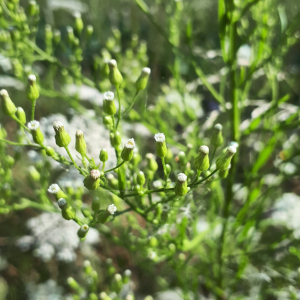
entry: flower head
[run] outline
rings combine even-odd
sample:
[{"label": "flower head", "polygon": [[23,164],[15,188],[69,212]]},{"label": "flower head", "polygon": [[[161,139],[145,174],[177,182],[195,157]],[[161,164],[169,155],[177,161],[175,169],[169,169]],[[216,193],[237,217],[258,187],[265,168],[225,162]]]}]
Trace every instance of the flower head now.
[{"label": "flower head", "polygon": [[101,174],[99,170],[93,169],[92,171],[91,169],[90,175],[93,180],[95,180],[99,179]]},{"label": "flower head", "polygon": [[199,151],[203,153],[204,154],[208,154],[209,152],[209,148],[207,146],[203,145],[201,147],[200,145]]},{"label": "flower head", "polygon": [[81,130],[77,130],[76,133],[76,137],[80,137],[83,136],[83,132]]},{"label": "flower head", "polygon": [[148,76],[151,72],[151,69],[147,67],[146,67],[142,69],[142,73],[148,74]]},{"label": "flower head", "polygon": [[60,189],[60,188],[58,184],[53,184],[49,186],[48,191],[49,193],[56,194]]},{"label": "flower head", "polygon": [[28,124],[28,128],[31,130],[37,130],[39,128],[40,124],[38,121],[34,120],[32,122],[31,120]]},{"label": "flower head", "polygon": [[237,150],[236,151],[236,147],[232,146],[229,146],[227,149],[227,153],[231,155],[231,156],[235,154]]},{"label": "flower head", "polygon": [[113,215],[117,210],[117,207],[113,204],[112,204],[108,206],[107,211],[111,214]]},{"label": "flower head", "polygon": [[179,173],[177,177],[178,181],[181,182],[186,182],[187,178],[187,176],[183,173]]},{"label": "flower head", "polygon": [[162,133],[157,133],[157,135],[156,133],[154,137],[156,141],[157,142],[164,142],[165,140],[165,135]]},{"label": "flower head", "polygon": [[57,203],[59,204],[57,205],[61,208],[65,206],[66,204],[67,206],[67,202],[64,198],[60,198]]},{"label": "flower head", "polygon": [[218,123],[219,124],[217,124],[213,127],[217,130],[221,131],[223,127],[222,125]]},{"label": "flower head", "polygon": [[127,141],[125,144],[125,148],[132,149],[135,147],[135,143],[133,138],[128,140]]},{"label": "flower head", "polygon": [[112,59],[108,62],[109,66],[109,67],[113,68],[117,66],[117,64],[116,60]]},{"label": "flower head", "polygon": [[53,123],[53,127],[55,131],[58,131],[61,127],[62,129],[63,125],[62,122],[58,121],[54,121]]},{"label": "flower head", "polygon": [[83,224],[85,225],[82,225],[80,229],[82,230],[80,231],[87,232],[89,230],[89,226],[87,224]]},{"label": "flower head", "polygon": [[114,93],[110,91],[106,92],[104,94],[104,99],[107,100],[111,101],[114,100]]},{"label": "flower head", "polygon": [[36,82],[36,76],[32,74],[28,76],[28,81],[29,83],[33,83]]}]

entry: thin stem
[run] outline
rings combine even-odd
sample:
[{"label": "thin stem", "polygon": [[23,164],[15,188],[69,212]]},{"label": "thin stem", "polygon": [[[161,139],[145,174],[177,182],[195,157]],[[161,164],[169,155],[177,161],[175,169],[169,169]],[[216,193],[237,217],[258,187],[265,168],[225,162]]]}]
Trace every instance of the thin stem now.
[{"label": "thin stem", "polygon": [[167,174],[166,170],[165,161],[164,157],[161,158],[164,174],[165,186],[167,185]]},{"label": "thin stem", "polygon": [[85,156],[84,155],[80,155],[82,156],[82,162],[85,169],[88,167],[86,167]]},{"label": "thin stem", "polygon": [[126,162],[126,161],[123,160],[123,161],[113,168],[108,170],[104,171],[104,173],[107,173],[114,170],[118,168]]},{"label": "thin stem", "polygon": [[11,116],[11,118],[17,122],[18,124],[19,122],[19,125],[27,131],[31,133],[30,129],[25,126],[15,115]]},{"label": "thin stem", "polygon": [[215,174],[219,169],[214,170],[213,172],[203,179],[199,181],[192,184],[189,184],[188,187],[192,187],[198,185],[203,182],[205,181]]},{"label": "thin stem", "polygon": [[77,169],[80,170],[78,165],[77,165],[70,152],[68,146],[64,147],[68,154],[72,162]]},{"label": "thin stem", "polygon": [[36,101],[35,99],[32,103],[31,117],[31,121],[35,120],[34,119],[35,113]]},{"label": "thin stem", "polygon": [[119,106],[118,113],[118,118],[116,126],[116,131],[118,128],[118,126],[121,119],[121,102],[119,90],[119,86],[116,85],[117,94]]},{"label": "thin stem", "polygon": [[24,135],[26,140],[27,140],[28,144],[31,145],[32,144],[30,140],[28,138],[23,127],[21,127],[21,130]]},{"label": "thin stem", "polygon": [[123,113],[121,118],[125,118],[123,117],[130,111],[134,104],[137,98],[137,96],[139,92],[139,90],[137,90],[130,105],[129,106],[124,112],[125,113]]},{"label": "thin stem", "polygon": [[103,162],[102,171],[103,172],[104,172],[105,166],[105,162]]},{"label": "thin stem", "polygon": [[199,170],[197,170],[197,174],[194,179],[191,183],[192,186],[199,178],[201,174],[201,171]]},{"label": "thin stem", "polygon": [[0,138],[0,141],[2,141],[8,144],[16,146],[27,146],[36,147],[42,149],[44,148],[39,145],[35,144],[27,144],[14,142],[4,139]]}]

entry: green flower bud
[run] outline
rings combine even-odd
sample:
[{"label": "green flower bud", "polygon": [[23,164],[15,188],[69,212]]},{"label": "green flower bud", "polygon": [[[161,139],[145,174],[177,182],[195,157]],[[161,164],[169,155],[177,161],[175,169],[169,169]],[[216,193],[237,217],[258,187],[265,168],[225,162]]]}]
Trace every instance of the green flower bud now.
[{"label": "green flower bud", "polygon": [[81,288],[78,283],[73,279],[75,278],[69,277],[67,280],[68,285],[74,290],[80,292],[81,292],[82,289]]},{"label": "green flower bud", "polygon": [[53,40],[56,45],[58,45],[61,41],[61,32],[59,30],[55,29],[53,33]]},{"label": "green flower bud", "polygon": [[178,161],[181,166],[185,167],[187,163],[186,159],[186,155],[185,152],[181,151],[178,153]]},{"label": "green flower bud", "polygon": [[157,156],[160,156],[158,157],[163,158],[167,156],[167,152],[168,152],[166,145],[165,139],[165,135],[162,133],[156,133],[154,137],[156,141],[156,148]]},{"label": "green flower bud", "polygon": [[220,170],[224,170],[228,169],[229,166],[232,158],[235,153],[236,153],[236,148],[233,146],[231,146],[227,148],[226,151],[219,156],[216,161],[216,168]]},{"label": "green flower bud", "polygon": [[103,122],[106,128],[110,130],[113,128],[113,121],[111,116],[104,116],[103,118]]},{"label": "green flower bud", "polygon": [[147,155],[146,153],[147,165],[147,169],[151,171],[156,172],[158,168],[158,165],[153,154],[152,153],[148,153]]},{"label": "green flower bud", "polygon": [[27,86],[26,93],[28,99],[33,102],[37,100],[39,96],[39,90],[36,83],[36,76],[32,74],[28,76],[28,82]]},{"label": "green flower bud", "polygon": [[112,92],[105,92],[104,94],[103,109],[104,113],[108,114],[109,115],[114,115],[116,112],[117,111],[114,100],[114,93]]},{"label": "green flower bud", "polygon": [[186,195],[188,191],[187,180],[187,176],[183,173],[179,173],[177,177],[177,181],[174,189],[177,196],[182,196]]},{"label": "green flower bud", "polygon": [[73,16],[74,16],[75,21],[74,23],[74,27],[76,31],[78,34],[79,35],[80,35],[84,27],[83,20],[82,22],[81,14],[79,12],[75,12]]},{"label": "green flower bud", "polygon": [[167,177],[169,177],[169,176],[171,172],[171,166],[168,164],[166,164],[165,167]]},{"label": "green flower bud", "polygon": [[219,170],[219,177],[222,178],[226,178],[228,176],[229,170],[231,166],[230,164],[229,167],[227,169],[223,170]]},{"label": "green flower bud", "polygon": [[15,161],[15,160],[12,156],[6,155],[5,158],[6,163],[9,168],[10,168],[14,165]]},{"label": "green flower bud", "polygon": [[81,211],[84,217],[92,219],[92,215],[90,209],[86,207],[81,207]]},{"label": "green flower bud", "polygon": [[213,133],[212,136],[211,143],[214,147],[218,147],[222,145],[223,143],[222,129],[222,125],[220,124],[216,124],[214,127]]},{"label": "green flower bud", "polygon": [[19,119],[22,124],[26,124],[26,116],[25,112],[22,107],[18,107],[16,113],[17,118]]},{"label": "green flower bud", "polygon": [[88,38],[92,36],[94,29],[92,25],[88,25],[86,29],[87,36]]},{"label": "green flower bud", "polygon": [[115,147],[119,146],[121,143],[121,136],[119,132],[114,132],[116,133],[110,133],[110,141],[112,146]]},{"label": "green flower bud", "polygon": [[0,97],[2,101],[2,108],[5,115],[11,116],[15,115],[15,114],[17,110],[16,106],[14,104],[10,98],[7,91],[4,89],[3,88],[0,92]]},{"label": "green flower bud", "polygon": [[106,162],[108,159],[108,153],[106,149],[101,149],[100,153],[99,158],[101,162]]},{"label": "green flower bud", "polygon": [[44,141],[44,137],[40,129],[40,125],[38,121],[32,120],[34,121],[32,121],[28,123],[28,127],[31,131],[31,132],[34,142],[40,145],[42,145]]},{"label": "green flower bud", "polygon": [[80,153],[83,157],[86,153],[86,141],[85,143],[83,132],[81,130],[77,130],[79,131],[76,131],[76,143],[75,148],[78,153]]},{"label": "green flower bud", "polygon": [[86,224],[85,224],[81,226],[77,232],[78,237],[82,239],[85,238],[89,230],[89,226]]},{"label": "green flower bud", "polygon": [[67,27],[67,34],[69,43],[73,44],[74,42],[74,37],[75,39],[74,35],[74,32],[72,27],[68,26]]},{"label": "green flower bud", "polygon": [[47,24],[45,26],[45,35],[46,43],[50,46],[51,46],[53,37],[53,34],[51,25]]},{"label": "green flower bud", "polygon": [[60,208],[62,212],[62,215],[64,219],[69,220],[74,219],[76,217],[76,213],[74,209],[68,204],[67,200],[63,199],[65,198],[60,198],[57,203]]},{"label": "green flower bud", "polygon": [[53,127],[56,134],[55,135],[56,144],[60,147],[67,147],[69,144],[71,140],[71,138],[67,132],[66,132],[62,123],[58,121],[56,121],[53,123]]},{"label": "green flower bud", "polygon": [[201,146],[200,146],[198,155],[195,160],[194,164],[196,169],[200,171],[206,171],[209,167],[210,166],[209,161],[209,149],[207,146],[203,145]]},{"label": "green flower bud", "polygon": [[55,151],[52,147],[48,146],[46,148],[46,155],[50,157],[52,157],[56,156],[56,152]]},{"label": "green flower bud", "polygon": [[94,293],[90,293],[89,296],[88,300],[98,300],[98,296]]},{"label": "green flower bud", "polygon": [[113,204],[111,204],[111,206],[110,204],[106,210],[101,210],[98,215],[97,220],[99,223],[103,224],[107,222],[108,218],[112,215],[117,211],[117,207]]},{"label": "green flower bud", "polygon": [[117,67],[117,63],[116,60],[113,59],[108,62],[109,68],[109,77],[111,84],[115,85],[113,86],[118,86],[122,83],[123,79],[123,78]]},{"label": "green flower bud", "polygon": [[92,202],[92,209],[94,212],[98,212],[100,209],[101,202],[99,197],[95,197]]},{"label": "green flower bud", "polygon": [[143,67],[141,74],[137,80],[135,84],[136,86],[137,91],[144,90],[146,88],[149,76],[151,72],[150,68],[145,67],[144,69]]},{"label": "green flower bud", "polygon": [[41,177],[39,172],[37,171],[35,167],[31,166],[29,168],[29,174],[31,178],[34,182],[39,182]]},{"label": "green flower bud", "polygon": [[128,161],[132,159],[133,155],[133,150],[135,146],[135,143],[133,138],[131,139],[129,139],[124,146],[123,151],[122,149],[121,157],[124,161]]},{"label": "green flower bud", "polygon": [[31,1],[30,0],[27,8],[27,12],[28,16],[33,16],[37,14],[38,12],[38,4],[37,6],[36,1],[32,0]]},{"label": "green flower bud", "polygon": [[84,186],[89,190],[95,190],[99,187],[100,181],[101,172],[99,170],[93,169],[92,171],[91,169],[90,175],[85,177],[84,182]]},{"label": "green flower bud", "polygon": [[49,186],[48,191],[50,193],[55,195],[57,201],[58,200],[61,198],[67,199],[67,195],[63,192],[57,184],[53,184]]},{"label": "green flower bud", "polygon": [[141,186],[143,186],[144,185],[146,180],[145,177],[144,173],[141,171],[140,171],[137,176],[137,183]]}]

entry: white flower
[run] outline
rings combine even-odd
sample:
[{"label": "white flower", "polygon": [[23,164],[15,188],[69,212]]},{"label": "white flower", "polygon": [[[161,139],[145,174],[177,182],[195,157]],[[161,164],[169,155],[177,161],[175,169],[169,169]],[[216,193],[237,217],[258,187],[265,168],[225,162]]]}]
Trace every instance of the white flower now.
[{"label": "white flower", "polygon": [[67,203],[67,202],[64,198],[60,198],[57,203],[60,208],[64,207]]},{"label": "white flower", "polygon": [[49,186],[48,191],[48,192],[52,194],[56,194],[60,189],[59,185],[57,184],[53,184]]},{"label": "white flower", "polygon": [[116,60],[112,59],[108,62],[109,65],[113,67],[117,66],[117,64]]},{"label": "white flower", "polygon": [[122,276],[121,275],[117,273],[117,274],[114,275],[115,280],[117,281],[121,281],[122,280]]},{"label": "white flower", "polygon": [[132,273],[131,270],[127,269],[124,271],[124,275],[128,277],[130,277]]},{"label": "white flower", "polygon": [[223,126],[222,125],[218,123],[218,124],[215,125],[214,128],[220,131],[222,130]]},{"label": "white flower", "polygon": [[177,177],[178,181],[183,182],[185,182],[187,180],[187,176],[183,173],[179,173]]},{"label": "white flower", "polygon": [[147,153],[145,157],[150,160],[155,159],[154,155],[151,153]]},{"label": "white flower", "polygon": [[232,147],[238,148],[239,146],[239,144],[237,142],[233,141],[231,141],[229,146],[234,146]]},{"label": "white flower", "polygon": [[28,76],[28,81],[31,82],[36,82],[36,76],[32,74]]},{"label": "white flower", "polygon": [[8,94],[7,90],[3,89],[0,91],[0,96],[5,97],[9,96],[8,95]]},{"label": "white flower", "polygon": [[165,135],[162,133],[157,133],[157,135],[156,133],[154,137],[156,141],[157,142],[164,142],[165,140]]},{"label": "white flower", "polygon": [[99,179],[101,174],[99,170],[94,169],[92,170],[91,170],[90,174],[91,178],[95,180]]},{"label": "white flower", "polygon": [[157,256],[156,252],[152,251],[150,251],[148,255],[149,258],[153,260],[157,257]]},{"label": "white flower", "polygon": [[227,149],[227,153],[231,155],[234,155],[235,154],[237,150],[236,151],[236,147],[232,146],[229,146]]},{"label": "white flower", "polygon": [[81,18],[81,13],[77,11],[73,13],[73,17],[76,18]]},{"label": "white flower", "polygon": [[59,128],[63,127],[63,125],[60,121],[54,121],[53,123],[53,127],[56,132]]},{"label": "white flower", "polygon": [[110,91],[106,92],[104,94],[104,99],[107,100],[111,101],[114,100],[114,93]]},{"label": "white flower", "polygon": [[77,130],[76,133],[76,137],[80,137],[83,136],[83,132],[81,130]]},{"label": "white flower", "polygon": [[150,74],[151,73],[151,69],[147,67],[146,67],[142,69],[142,73]]},{"label": "white flower", "polygon": [[113,204],[112,204],[108,206],[107,211],[111,213],[112,215],[117,211],[117,207]]},{"label": "white flower", "polygon": [[208,154],[209,152],[209,148],[207,146],[203,145],[201,147],[200,145],[199,151],[203,153],[204,154]]},{"label": "white flower", "polygon": [[89,226],[86,224],[85,224],[81,226],[80,230],[83,232],[87,232],[89,230]]},{"label": "white flower", "polygon": [[28,124],[28,128],[31,130],[37,130],[39,128],[40,124],[38,121],[34,120],[32,122],[31,120]]},{"label": "white flower", "polygon": [[128,140],[127,141],[125,144],[125,148],[132,149],[135,147],[135,143],[133,138]]}]

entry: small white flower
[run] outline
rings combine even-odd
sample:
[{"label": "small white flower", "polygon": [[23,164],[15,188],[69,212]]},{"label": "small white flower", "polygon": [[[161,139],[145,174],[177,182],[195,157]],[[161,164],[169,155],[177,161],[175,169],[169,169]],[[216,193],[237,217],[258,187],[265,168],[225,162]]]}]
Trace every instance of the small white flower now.
[{"label": "small white flower", "polygon": [[34,120],[32,122],[31,120],[28,124],[28,128],[31,130],[37,130],[39,128],[40,124],[38,121]]},{"label": "small white flower", "polygon": [[94,169],[92,170],[91,170],[90,174],[91,178],[95,180],[99,179],[101,174],[99,170]]},{"label": "small white flower", "polygon": [[217,130],[221,131],[223,127],[222,125],[218,123],[219,124],[217,124],[213,127]]},{"label": "small white flower", "polygon": [[150,251],[148,255],[150,259],[154,260],[157,256],[156,252],[152,251]]},{"label": "small white flower", "polygon": [[165,135],[162,133],[157,133],[157,135],[156,133],[154,137],[156,141],[157,142],[164,142],[165,140]]},{"label": "small white flower", "polygon": [[127,269],[124,271],[124,275],[128,277],[130,277],[132,273],[131,270]]},{"label": "small white flower", "polygon": [[117,211],[117,207],[113,204],[112,204],[108,206],[107,211],[111,213],[112,215]]},{"label": "small white flower", "polygon": [[133,138],[128,140],[127,141],[125,144],[125,148],[132,149],[135,147],[135,143]]},{"label": "small white flower", "polygon": [[81,13],[79,12],[74,12],[73,17],[77,19],[77,18],[81,18]]},{"label": "small white flower", "polygon": [[114,275],[115,280],[117,281],[121,281],[122,280],[122,276],[121,275],[117,273],[117,274]]},{"label": "small white flower", "polygon": [[108,62],[109,66],[113,67],[117,66],[117,64],[116,60],[112,59]]},{"label": "small white flower", "polygon": [[83,136],[83,132],[81,130],[77,130],[76,133],[76,137],[80,137]]},{"label": "small white flower", "polygon": [[99,294],[100,298],[101,299],[105,299],[107,296],[108,295],[104,292],[102,292]]},{"label": "small white flower", "polygon": [[87,224],[83,224],[85,225],[82,225],[80,229],[81,229],[82,232],[87,232],[89,230],[89,226]]},{"label": "small white flower", "polygon": [[52,194],[56,194],[60,189],[59,185],[57,184],[53,184],[49,186],[48,191],[48,192]]},{"label": "small white flower", "polygon": [[183,173],[179,173],[177,177],[178,181],[183,182],[185,182],[187,180],[187,176]]},{"label": "small white flower", "polygon": [[203,145],[201,147],[200,145],[199,151],[203,153],[204,154],[208,154],[209,152],[209,148],[207,146]]},{"label": "small white flower", "polygon": [[36,76],[32,74],[28,76],[28,81],[32,83],[35,82],[36,82]]},{"label": "small white flower", "polygon": [[88,267],[92,265],[91,264],[89,260],[85,260],[83,263],[84,267]]},{"label": "small white flower", "polygon": [[239,144],[237,142],[233,141],[231,141],[229,146],[234,146],[232,147],[238,148],[239,146]]},{"label": "small white flower", "polygon": [[111,101],[114,100],[114,93],[110,91],[106,92],[104,94],[104,99],[107,100]]},{"label": "small white flower", "polygon": [[60,198],[57,203],[59,204],[57,205],[61,208],[64,207],[67,203],[67,202],[64,198]]},{"label": "small white flower", "polygon": [[154,155],[151,153],[147,153],[145,157],[150,160],[155,159]]},{"label": "small white flower", "polygon": [[63,125],[62,122],[58,121],[54,121],[53,124],[54,131],[55,129],[56,131],[60,128],[64,126]]},{"label": "small white flower", "polygon": [[227,149],[227,153],[231,155],[234,155],[235,154],[237,150],[236,151],[236,147],[232,146],[229,146]]},{"label": "small white flower", "polygon": [[165,212],[169,212],[170,210],[170,205],[166,203],[164,205],[163,203],[162,211]]},{"label": "small white flower", "polygon": [[131,295],[127,295],[125,300],[134,300],[134,297]]},{"label": "small white flower", "polygon": [[0,96],[5,97],[9,96],[8,95],[8,94],[7,90],[3,89],[0,91]]},{"label": "small white flower", "polygon": [[151,73],[151,69],[147,67],[146,67],[142,69],[142,73],[149,74]]}]

